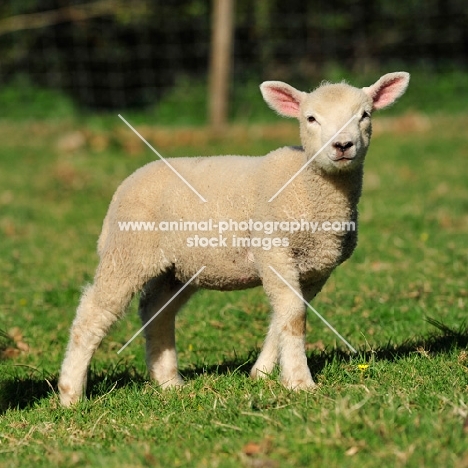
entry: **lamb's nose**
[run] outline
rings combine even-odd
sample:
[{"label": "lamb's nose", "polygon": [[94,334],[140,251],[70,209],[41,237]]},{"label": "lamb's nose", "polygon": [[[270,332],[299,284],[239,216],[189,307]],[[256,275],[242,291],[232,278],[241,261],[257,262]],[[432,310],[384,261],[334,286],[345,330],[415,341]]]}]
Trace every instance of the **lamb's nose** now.
[{"label": "lamb's nose", "polygon": [[348,142],[337,142],[333,143],[333,147],[338,150],[344,153],[345,151],[353,146],[353,143],[350,141],[346,141]]}]

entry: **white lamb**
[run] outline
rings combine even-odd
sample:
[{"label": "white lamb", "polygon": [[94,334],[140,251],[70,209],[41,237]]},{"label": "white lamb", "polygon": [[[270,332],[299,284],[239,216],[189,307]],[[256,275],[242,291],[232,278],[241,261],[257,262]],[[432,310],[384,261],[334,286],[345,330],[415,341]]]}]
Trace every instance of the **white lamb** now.
[{"label": "white lamb", "polygon": [[[133,295],[141,290],[139,309],[145,327],[147,364],[151,377],[165,388],[184,384],[178,373],[174,326],[176,313],[197,289],[236,290],[263,285],[273,310],[270,327],[261,353],[251,372],[252,377],[266,377],[279,361],[282,384],[291,389],[308,389],[315,386],[308,367],[304,348],[306,309],[300,295],[308,302],[320,291],[334,269],[351,255],[357,243],[357,232],[330,231],[280,233],[287,238],[267,249],[263,243],[249,246],[231,245],[233,237],[272,237],[263,233],[234,230],[226,246],[208,247],[192,247],[187,239],[194,234],[178,231],[167,232],[125,231],[119,229],[119,222],[132,221],[203,221],[212,219],[213,223],[254,221],[263,223],[308,220],[318,222],[357,221],[357,206],[361,193],[364,159],[371,139],[371,111],[389,106],[406,91],[409,80],[408,72],[384,74],[373,86],[359,89],[344,83],[322,85],[310,93],[300,92],[286,83],[271,81],[262,83],[261,91],[266,102],[279,114],[299,119],[302,147],[282,147],[262,157],[225,156],[172,159],[169,164],[208,200],[205,204],[163,161],[152,162],[136,171],[121,184],[112,199],[98,244],[100,260],[93,284],[84,290],[71,331],[71,335],[59,381],[61,403],[67,407],[79,400],[85,388],[88,367],[93,354],[112,324],[121,317]],[[203,271],[152,322],[147,322],[204,266]],[[296,173],[295,179],[273,199],[269,201]],[[218,236],[218,231],[200,234]]]}]

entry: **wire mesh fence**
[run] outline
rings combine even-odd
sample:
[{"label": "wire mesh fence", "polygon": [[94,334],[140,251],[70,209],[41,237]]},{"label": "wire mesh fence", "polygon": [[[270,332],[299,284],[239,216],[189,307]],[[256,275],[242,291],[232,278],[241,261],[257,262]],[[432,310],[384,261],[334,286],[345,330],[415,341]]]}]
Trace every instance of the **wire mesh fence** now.
[{"label": "wire mesh fence", "polygon": [[[83,106],[96,109],[110,109],[147,106],[157,102],[184,79],[199,83],[206,83],[210,52],[212,3],[205,0],[137,0],[126,2],[118,0],[71,1],[63,0],[4,0],[0,8],[0,85],[23,80],[36,85],[64,90]],[[301,0],[267,0],[256,2],[236,0],[234,14],[233,70],[230,79],[234,82],[267,79],[280,79],[314,83],[328,77],[332,68],[367,75],[384,68],[417,68],[435,72],[457,69],[466,69],[468,44],[468,4],[463,0],[414,0],[397,4],[392,0],[334,0],[305,2]]]}]

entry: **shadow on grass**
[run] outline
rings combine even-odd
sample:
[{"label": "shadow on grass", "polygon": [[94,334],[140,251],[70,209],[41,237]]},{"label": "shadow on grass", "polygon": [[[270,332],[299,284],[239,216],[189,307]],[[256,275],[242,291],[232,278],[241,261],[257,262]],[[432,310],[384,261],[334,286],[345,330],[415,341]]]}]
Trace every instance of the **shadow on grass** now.
[{"label": "shadow on grass", "polygon": [[[32,368],[28,366],[18,366],[18,368],[27,368],[31,369],[27,376],[10,377],[3,379],[0,383],[0,415],[9,409],[25,409],[31,407],[37,402],[43,399],[48,399],[58,393],[58,375],[38,375],[42,373],[37,369]],[[86,393],[88,398],[95,398],[103,395],[116,388],[124,388],[130,385],[136,384],[141,386],[146,382],[146,378],[134,368],[128,367],[123,368],[123,364],[119,361],[113,369],[97,371],[91,370],[88,375],[87,391]]]},{"label": "shadow on grass", "polygon": [[332,361],[345,362],[349,362],[350,359],[358,357],[361,361],[368,362],[371,360],[378,361],[394,362],[400,359],[422,351],[435,355],[447,353],[455,349],[460,349],[468,347],[468,325],[464,323],[456,329],[451,328],[436,320],[429,317],[425,320],[439,330],[425,337],[415,337],[398,344],[389,342],[386,345],[366,350],[362,349],[355,355],[344,349],[337,349],[321,351],[320,354],[313,354],[308,357],[308,364],[313,376],[320,374],[325,366]]},{"label": "shadow on grass", "polygon": [[[384,346],[370,350],[362,350],[358,352],[359,358],[366,361],[372,360],[392,362],[418,352],[422,349],[431,354],[442,354],[458,348],[466,348],[468,344],[468,327],[464,324],[456,331],[433,319],[426,319],[440,331],[425,337],[415,338],[399,344],[388,343]],[[26,377],[12,376],[3,379],[0,383],[0,415],[8,409],[23,409],[32,407],[34,403],[46,398],[51,398],[57,391],[57,376],[39,376],[40,371],[36,369]],[[132,385],[143,386],[148,379],[133,367],[121,369],[123,365],[120,361],[112,370],[91,371],[88,378],[87,396],[93,398],[99,397],[116,388],[122,388]],[[257,356],[257,352],[250,352],[247,357],[240,356],[233,360],[225,361],[221,364],[200,366],[182,371],[183,376],[188,380],[192,380],[203,374],[223,375],[237,373],[247,376]],[[340,349],[331,349],[309,354],[308,363],[313,376],[319,375],[327,364],[334,361],[343,362],[348,362],[355,356],[348,351]]]}]

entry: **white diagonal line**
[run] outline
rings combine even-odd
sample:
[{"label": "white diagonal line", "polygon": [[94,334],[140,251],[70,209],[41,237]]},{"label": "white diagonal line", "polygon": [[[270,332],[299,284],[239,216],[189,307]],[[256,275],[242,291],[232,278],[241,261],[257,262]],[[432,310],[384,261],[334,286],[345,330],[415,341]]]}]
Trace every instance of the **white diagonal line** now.
[{"label": "white diagonal line", "polygon": [[351,121],[358,117],[357,115],[354,115],[318,150],[311,159],[306,162],[272,197],[267,201],[270,202],[276,198],[299,174],[323,151],[339,133],[351,123]]},{"label": "white diagonal line", "polygon": [[298,297],[305,303],[307,307],[309,307],[327,326],[331,330],[346,344],[353,353],[357,353],[356,349],[340,334],[338,332],[329,322],[325,319],[304,299],[302,295],[297,292],[275,269],[271,266],[268,266],[295,294]]},{"label": "white diagonal line", "polygon": [[188,181],[163,157],[128,121],[122,116],[119,113],[118,116],[137,136],[157,155],[176,175],[196,194],[203,202],[208,202]]},{"label": "white diagonal line", "polygon": [[124,350],[146,327],[164,310],[166,306],[170,304],[195,278],[207,267],[204,266],[198,270],[196,274],[192,276],[188,282],[184,284],[184,286],[169,300],[154,314],[152,318],[145,323],[132,337],[117,353],[118,354]]}]

